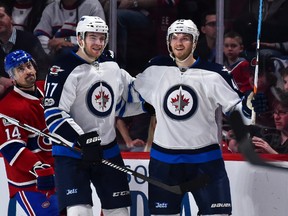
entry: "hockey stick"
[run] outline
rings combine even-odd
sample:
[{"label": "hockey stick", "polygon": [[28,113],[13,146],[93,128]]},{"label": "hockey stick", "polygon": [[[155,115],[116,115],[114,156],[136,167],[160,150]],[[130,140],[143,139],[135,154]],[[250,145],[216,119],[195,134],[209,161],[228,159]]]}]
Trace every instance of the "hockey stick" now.
[{"label": "hockey stick", "polygon": [[271,163],[269,163],[260,158],[259,156],[254,150],[251,138],[249,136],[248,130],[246,126],[244,124],[241,116],[239,112],[235,111],[231,113],[230,118],[230,124],[235,136],[238,143],[239,152],[242,154],[247,161],[254,165],[269,168],[284,170],[288,171],[288,167],[279,166]]},{"label": "hockey stick", "polygon": [[208,176],[204,175],[200,176],[193,180],[188,182],[182,183],[179,185],[173,185],[175,186],[168,185],[164,183],[154,179],[146,176],[130,169],[126,167],[122,167],[114,164],[106,160],[102,159],[102,163],[103,163],[116,169],[121,171],[139,178],[148,182],[149,183],[166,190],[176,194],[183,194],[187,192],[195,190],[207,185],[209,178]]},{"label": "hockey stick", "polygon": [[[260,37],[261,33],[262,15],[262,10],[263,0],[260,0],[259,2],[259,6],[258,23],[257,33],[256,48],[256,62],[254,76],[254,83],[253,90],[254,96],[257,92],[258,84],[258,77],[259,65],[260,47]],[[253,108],[252,110],[252,114],[251,118],[252,120],[252,124],[255,124],[256,122],[256,114]]]},{"label": "hockey stick", "polygon": [[[187,192],[192,191],[199,188],[204,186],[207,185],[209,178],[205,175],[198,177],[194,180],[177,185],[171,186],[159,181],[132,170],[124,166],[120,166],[108,161],[109,160],[102,159],[102,163],[108,166],[118,170],[125,173],[132,175],[148,182],[149,183],[176,194],[183,194]],[[60,145],[63,145],[68,147],[78,152],[82,152],[81,151],[80,149],[72,148],[70,145],[66,144],[51,134],[45,133],[29,125],[25,124],[24,124],[13,118],[6,115],[0,113],[0,118],[2,118],[6,120],[6,121],[23,129],[36,134],[40,136],[45,137]]]}]

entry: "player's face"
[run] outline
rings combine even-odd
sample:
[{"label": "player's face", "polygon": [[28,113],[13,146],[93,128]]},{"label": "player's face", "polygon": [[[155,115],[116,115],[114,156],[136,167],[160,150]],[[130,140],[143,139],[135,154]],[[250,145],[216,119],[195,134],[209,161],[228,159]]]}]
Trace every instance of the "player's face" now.
[{"label": "player's face", "polygon": [[5,11],[4,7],[0,7],[0,36],[5,33],[6,33],[12,29],[12,22],[11,17],[8,16]]},{"label": "player's face", "polygon": [[14,78],[17,84],[22,87],[29,87],[33,86],[36,80],[36,71],[32,63],[31,62],[27,62],[27,63],[22,64],[15,68],[14,69]]},{"label": "player's face", "polygon": [[87,34],[86,32],[85,43],[85,51],[89,58],[97,59],[102,53],[105,47],[105,43],[106,35],[103,33],[96,33],[88,32]]},{"label": "player's face", "polygon": [[175,33],[171,35],[170,41],[170,45],[173,53],[175,57],[176,58],[180,60],[184,60],[191,54],[193,47],[193,39],[191,35],[189,34],[177,33]]}]

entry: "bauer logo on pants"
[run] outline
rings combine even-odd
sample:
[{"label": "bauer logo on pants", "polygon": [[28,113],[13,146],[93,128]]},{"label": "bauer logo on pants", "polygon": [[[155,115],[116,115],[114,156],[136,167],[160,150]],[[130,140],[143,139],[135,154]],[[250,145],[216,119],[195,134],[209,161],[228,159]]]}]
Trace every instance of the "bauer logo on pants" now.
[{"label": "bauer logo on pants", "polygon": [[104,82],[96,82],[89,90],[86,99],[87,104],[90,111],[95,115],[99,117],[105,117],[111,114],[114,102],[114,95],[113,91],[111,87],[108,83]]},{"label": "bauer logo on pants", "polygon": [[164,97],[163,106],[165,112],[170,118],[178,120],[185,120],[189,118],[194,114],[197,109],[198,105],[198,100],[197,96],[195,92],[191,87],[184,85],[176,85],[169,89]]}]

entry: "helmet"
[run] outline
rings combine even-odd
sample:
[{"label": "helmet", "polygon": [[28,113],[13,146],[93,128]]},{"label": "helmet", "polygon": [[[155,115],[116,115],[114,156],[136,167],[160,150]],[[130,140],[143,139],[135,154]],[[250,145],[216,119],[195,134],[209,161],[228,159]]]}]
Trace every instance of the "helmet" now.
[{"label": "helmet", "polygon": [[172,23],[168,29],[166,39],[167,43],[169,42],[169,38],[171,34],[176,33],[185,33],[189,34],[193,36],[193,43],[197,42],[199,36],[199,32],[196,25],[190,20],[179,19]]},{"label": "helmet", "polygon": [[14,77],[13,70],[15,68],[22,64],[27,63],[25,62],[31,61],[35,67],[35,62],[31,55],[28,53],[22,50],[17,50],[8,54],[5,58],[4,63],[4,67],[7,74],[12,78]]},{"label": "helmet", "polygon": [[170,26],[167,31],[166,41],[168,50],[170,55],[173,59],[175,58],[170,46],[170,35],[176,33],[184,33],[192,35],[194,44],[192,49],[191,54],[193,54],[194,50],[195,50],[199,35],[199,32],[196,25],[194,24],[192,20],[188,20],[181,19],[174,21]]},{"label": "helmet", "polygon": [[76,28],[76,36],[78,36],[80,32],[83,39],[84,37],[86,32],[91,32],[104,33],[106,34],[106,38],[105,45],[106,46],[108,42],[108,27],[105,22],[104,20],[99,17],[95,16],[82,16],[79,21]]}]

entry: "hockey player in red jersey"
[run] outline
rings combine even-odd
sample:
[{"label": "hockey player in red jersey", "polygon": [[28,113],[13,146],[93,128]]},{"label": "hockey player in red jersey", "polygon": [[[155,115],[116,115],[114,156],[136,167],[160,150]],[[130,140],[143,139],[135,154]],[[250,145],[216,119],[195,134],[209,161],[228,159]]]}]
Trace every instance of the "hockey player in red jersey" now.
[{"label": "hockey player in red jersey", "polygon": [[[27,215],[58,215],[58,203],[55,194],[53,161],[52,152],[52,143],[47,139],[41,137],[28,131],[11,124],[4,119],[0,119],[0,151],[4,158],[9,188],[10,198],[15,198]],[[30,54],[22,50],[18,50],[8,54],[5,59],[5,70],[14,81],[15,85],[7,94],[5,97],[0,100],[0,113],[9,116],[18,120],[22,123],[35,127],[44,132],[47,131],[44,116],[44,109],[42,105],[44,83],[36,83],[36,73],[37,67],[35,62]]]}]

